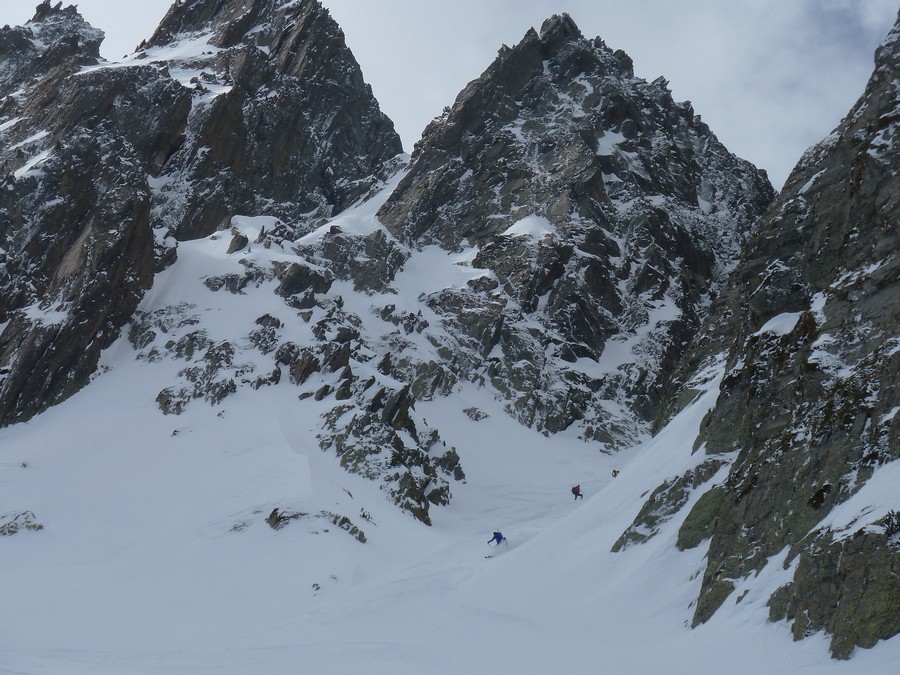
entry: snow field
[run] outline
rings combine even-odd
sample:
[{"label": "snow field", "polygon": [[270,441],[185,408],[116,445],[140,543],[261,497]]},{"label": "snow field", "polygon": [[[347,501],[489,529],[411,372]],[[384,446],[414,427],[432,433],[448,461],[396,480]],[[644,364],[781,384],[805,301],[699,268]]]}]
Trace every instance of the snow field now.
[{"label": "snow field", "polygon": [[[0,429],[0,514],[31,509],[45,529],[0,538],[5,583],[0,614],[0,672],[39,674],[285,673],[574,673],[769,674],[895,673],[900,654],[898,638],[857,653],[851,662],[832,662],[821,634],[794,644],[786,625],[768,623],[767,595],[790,578],[777,555],[756,578],[746,579],[707,625],[689,628],[705,564],[705,545],[680,553],[674,546],[678,528],[701,491],[651,540],[613,555],[609,549],[635,517],[652,489],[703,461],[703,452],[690,453],[701,419],[716,398],[721,365],[709,371],[703,394],[658,435],[612,457],[566,433],[546,438],[509,418],[490,390],[460,384],[450,397],[417,403],[416,414],[458,450],[468,480],[453,484],[451,506],[432,509],[433,527],[426,527],[389,503],[377,484],[342,470],[335,456],[321,452],[316,436],[329,403],[296,398],[301,389],[287,382],[253,391],[244,386],[216,406],[194,400],[180,416],[163,416],[154,399],[160,390],[175,383],[184,362],[142,360],[124,337],[103,354],[102,371],[83,391],[28,423]],[[180,305],[199,322],[156,337],[158,345],[201,327],[214,340],[241,344],[254,320],[265,312],[282,319],[288,339],[311,340],[308,327],[266,286],[237,295],[205,288],[202,278],[242,271],[241,256],[267,267],[273,259],[294,260],[289,252],[255,246],[231,256],[224,254],[231,236],[224,233],[179,246],[179,261],[159,276],[140,308],[147,312]],[[431,248],[415,253],[397,280],[396,306],[417,312],[417,296],[484,272],[466,267],[467,255],[450,255]],[[832,519],[843,526],[890,491],[897,468],[890,466]],[[332,293],[343,293],[346,309],[363,317],[366,336],[376,341],[391,329],[368,309],[387,298],[351,295],[348,284],[335,284]],[[370,233],[377,205],[370,202],[337,219],[346,232]],[[264,521],[274,507],[308,514],[275,532]],[[322,513],[346,516],[367,535],[365,545],[337,527]],[[239,351],[234,362],[253,359],[261,375],[273,367],[269,359],[249,349]],[[253,242],[265,220],[237,218],[235,224]],[[491,560],[486,541],[499,528],[510,542]],[[476,423],[462,411],[472,406],[489,415]],[[580,482],[586,499],[574,501],[568,487]]]}]

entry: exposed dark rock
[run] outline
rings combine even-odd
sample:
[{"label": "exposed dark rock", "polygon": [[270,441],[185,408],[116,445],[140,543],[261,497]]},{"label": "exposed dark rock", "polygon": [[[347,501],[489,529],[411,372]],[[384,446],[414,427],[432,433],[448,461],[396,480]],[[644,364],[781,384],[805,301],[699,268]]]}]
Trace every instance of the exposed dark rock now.
[{"label": "exposed dark rock", "polygon": [[398,430],[402,429],[408,431],[414,438],[418,440],[418,436],[415,425],[410,416],[410,410],[414,407],[415,401],[410,392],[410,387],[407,386],[387,397],[384,404],[381,415],[381,421],[385,424],[394,429]]},{"label": "exposed dark rock", "polygon": [[71,5],[62,9],[58,6],[51,6],[49,0],[44,0],[37,6],[34,17],[23,27],[0,27],[0,89],[0,112],[10,103],[4,100],[15,91],[33,82],[50,75],[63,66],[67,69],[96,64],[100,58],[99,48],[104,38],[103,32],[90,26],[78,13],[76,6]]},{"label": "exposed dark rock", "polygon": [[267,326],[251,332],[248,337],[250,341],[261,353],[266,354],[273,352],[279,345],[279,338],[277,328]]},{"label": "exposed dark rock", "polygon": [[323,511],[312,515],[304,512],[288,510],[281,510],[275,507],[266,519],[266,523],[273,529],[279,530],[296,520],[305,519],[325,520],[349,534],[360,543],[367,543],[366,534],[352,522],[348,517],[328,511]]},{"label": "exposed dark rock", "polygon": [[256,319],[255,323],[260,326],[266,328],[279,329],[283,327],[283,323],[278,318],[268,314],[265,314]]},{"label": "exposed dark rock", "polygon": [[249,244],[249,239],[244,235],[239,233],[234,235],[227,250],[227,254],[231,254],[242,250]]},{"label": "exposed dark rock", "polygon": [[435,465],[445,473],[452,476],[456,481],[465,481],[465,474],[461,465],[459,456],[455,448],[451,448],[435,460]]},{"label": "exposed dark rock", "polygon": [[341,378],[341,382],[335,394],[335,400],[342,401],[350,399],[354,393],[354,387],[353,389],[354,379],[349,365],[342,374]]},{"label": "exposed dark rock", "polygon": [[680,550],[684,550],[694,548],[712,535],[715,519],[725,497],[725,492],[720,486],[715,486],[702,494],[689,513],[679,530],[676,545]]},{"label": "exposed dark rock", "polygon": [[250,280],[246,275],[230,274],[208,278],[203,282],[209,289],[215,292],[224,288],[233,294],[240,294],[247,285]]},{"label": "exposed dark rock", "polygon": [[298,384],[302,384],[314,373],[319,371],[321,366],[319,361],[310,350],[303,350],[290,361],[290,373],[292,382]]},{"label": "exposed dark rock", "polygon": [[282,373],[280,368],[276,367],[268,376],[259,376],[252,385],[254,389],[258,389],[264,386],[276,385],[280,382]]},{"label": "exposed dark rock", "polygon": [[[725,483],[696,505],[682,529],[678,545],[689,546],[710,536],[707,565],[693,623],[708,621],[737,581],[757,572],[787,546],[799,561],[791,583],[771,597],[772,619],[791,618],[796,639],[823,629],[831,636],[831,654],[845,659],[856,646],[868,647],[899,632],[897,576],[900,554],[882,533],[865,528],[851,535],[837,536],[819,526],[834,508],[857,493],[880,465],[900,459],[900,426],[896,412],[900,403],[900,353],[897,348],[900,260],[900,201],[897,80],[900,76],[900,20],[876,55],[876,68],[863,96],[829,138],[807,152],[790,176],[783,191],[749,241],[742,258],[686,359],[680,379],[720,358],[726,362],[718,401],[704,421],[696,445],[711,455],[736,455]],[[670,414],[690,397],[673,398]]]},{"label": "exposed dark rock", "polygon": [[[752,226],[775,195],[763,173],[727,152],[687,103],[674,103],[663,79],[651,83],[635,78],[627,55],[609,50],[601,40],[585,40],[568,15],[548,19],[540,33],[530,30],[518,45],[502,51],[482,76],[468,85],[444,115],[430,124],[413,152],[409,171],[378,214],[391,233],[413,246],[437,244],[452,250],[480,246],[473,264],[487,273],[464,290],[444,290],[428,300],[459,344],[446,347],[452,372],[476,380],[487,379],[508,398],[510,411],[526,424],[550,433],[590,423],[594,440],[610,439],[610,446],[636,439],[637,430],[655,420],[662,398],[659,393],[699,324],[711,295],[721,286]],[[583,373],[617,341],[631,343],[632,360],[592,378]],[[475,345],[487,363],[448,355],[470,352]],[[603,400],[631,413],[611,420]],[[654,319],[665,306],[671,309],[670,320]],[[584,359],[587,368],[574,371],[570,365]]]},{"label": "exposed dark rock", "polygon": [[0,536],[8,536],[13,535],[22,530],[35,531],[42,530],[44,527],[32,511],[23,511],[21,512],[5,513],[0,518]]},{"label": "exposed dark rock", "polygon": [[274,292],[283,297],[287,297],[309,291],[316,293],[327,293],[331,286],[332,280],[331,274],[326,270],[316,270],[306,265],[293,262],[279,277],[280,283]]},{"label": "exposed dark rock", "polygon": [[292,342],[286,342],[278,347],[275,354],[275,363],[281,365],[291,365],[301,352],[302,348],[298,345]]},{"label": "exposed dark rock", "polygon": [[721,460],[707,459],[698,466],[679,477],[665,482],[652,493],[633,522],[613,545],[612,551],[617,552],[634,543],[642,543],[659,532],[661,525],[670,519],[683,508],[688,501],[692,492],[711,479],[725,463]]},{"label": "exposed dark rock", "polygon": [[365,533],[356,526],[348,517],[328,512],[322,512],[322,516],[326,518],[330,518],[331,522],[339,528],[347,532],[361,543],[366,543],[367,539]]},{"label": "exposed dark rock", "polygon": [[342,342],[335,341],[327,344],[324,348],[324,353],[322,366],[323,370],[334,373],[349,366],[352,350],[349,342]]},{"label": "exposed dark rock", "polygon": [[[189,97],[179,85],[150,67],[83,73],[73,80],[77,61],[67,60],[15,100],[18,108],[6,112],[21,120],[0,138],[0,174],[17,176],[0,193],[0,326],[0,363],[9,368],[9,376],[0,382],[0,424],[25,419],[79,390],[95,368],[101,350],[113,342],[151,284],[154,271],[154,242],[150,219],[151,194],[146,179],[154,156],[172,144],[187,114]],[[23,154],[1,151],[27,137],[36,137]],[[24,313],[27,306],[40,308],[52,321]],[[47,157],[34,169],[26,169],[26,162],[44,152]],[[158,124],[144,124],[149,110]]]},{"label": "exposed dark rock", "polygon": [[316,244],[296,245],[293,249],[299,254],[329,269],[341,280],[353,281],[355,291],[370,293],[393,292],[390,285],[398,271],[409,257],[409,253],[394,240],[378,230],[363,238],[344,234],[338,226],[333,226]]},{"label": "exposed dark rock", "polygon": [[284,527],[290,523],[290,521],[299,519],[307,516],[308,514],[301,512],[279,510],[276,506],[266,518],[266,522],[273,530],[278,530]]},{"label": "exposed dark rock", "polygon": [[156,398],[156,401],[161,411],[167,415],[180,415],[192,398],[190,390],[184,387],[168,387],[159,392]]},{"label": "exposed dark rock", "polygon": [[835,658],[849,659],[855,647],[872,648],[879,640],[891,638],[900,632],[900,558],[897,547],[889,544],[889,536],[886,530],[880,532],[860,530],[849,537],[836,541],[833,532],[818,532],[792,549],[799,559],[793,581],[776,591],[770,599],[770,620],[791,620],[794,639],[798,640],[823,629],[832,635],[831,652]]},{"label": "exposed dark rock", "polygon": [[[201,0],[174,4],[147,46],[161,46],[190,34],[211,33],[214,49],[191,60],[79,71],[84,66],[97,64],[103,33],[87,25],[72,6],[61,9],[44,2],[26,27],[0,30],[0,115],[17,121],[0,133],[0,175],[9,176],[0,192],[0,344],[0,425],[25,419],[81,389],[95,369],[101,350],[111,344],[136,308],[156,272],[175,260],[174,241],[166,232],[181,238],[204,236],[229,226],[232,215],[275,215],[305,223],[337,213],[367,193],[397,167],[394,158],[402,149],[390,121],[381,113],[334,21],[316,0],[288,3],[271,0]],[[206,280],[209,287],[238,293],[260,273],[249,268],[246,274]],[[184,87],[169,73],[169,66],[200,72],[194,88]],[[295,298],[293,305],[310,307],[316,302],[308,292]]]},{"label": "exposed dark rock", "polygon": [[[221,92],[211,100],[200,96],[192,114],[187,135],[193,140],[169,158],[164,171],[174,188],[162,191],[158,206],[179,213],[173,230],[180,239],[207,235],[228,224],[231,214],[273,214],[285,222],[318,219],[336,214],[367,193],[378,180],[394,170],[393,159],[403,149],[389,119],[382,114],[337,24],[316,0],[286,3],[275,0],[197,0],[173,5],[144,47],[162,46],[189,34],[211,34],[210,44],[219,49],[186,65],[205,69]],[[179,185],[192,186],[185,194]]]},{"label": "exposed dark rock", "polygon": [[480,421],[489,417],[488,414],[474,407],[470,407],[463,410],[463,411],[468,417],[474,421]]},{"label": "exposed dark rock", "polygon": [[447,505],[451,499],[450,487],[443,475],[452,476],[456,481],[465,479],[455,448],[447,449],[436,430],[420,435],[412,418],[414,403],[408,386],[396,391],[381,386],[376,392],[370,385],[361,385],[354,390],[354,400],[335,408],[326,415],[325,433],[320,438],[321,448],[335,450],[342,465],[347,470],[381,482],[394,503],[424,523],[430,525],[429,505]]}]

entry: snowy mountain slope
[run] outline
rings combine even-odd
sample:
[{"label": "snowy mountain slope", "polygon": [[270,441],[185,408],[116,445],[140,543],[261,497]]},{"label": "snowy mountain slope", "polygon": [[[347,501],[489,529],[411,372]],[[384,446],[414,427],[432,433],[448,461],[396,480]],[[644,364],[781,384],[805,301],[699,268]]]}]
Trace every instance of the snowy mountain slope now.
[{"label": "snowy mountain slope", "polygon": [[[319,449],[320,415],[329,402],[298,401],[298,387],[286,380],[254,390],[245,385],[213,406],[192,400],[178,416],[162,414],[155,399],[183,367],[174,360],[139,358],[148,351],[123,337],[103,353],[101,373],[80,393],[30,421],[0,430],[0,513],[31,511],[43,528],[0,539],[8,585],[0,633],[0,671],[29,673],[294,672],[513,672],[517,673],[580,672],[768,673],[889,673],[898,656],[896,639],[856,656],[851,664],[829,661],[824,639],[791,644],[787,630],[767,622],[766,594],[786,577],[772,564],[739,605],[729,605],[700,629],[689,629],[706,547],[679,554],[673,547],[683,513],[646,544],[614,554],[609,549],[638,511],[648,490],[703,460],[690,449],[702,417],[714,402],[723,370],[709,370],[701,397],[654,439],[614,457],[598,453],[571,433],[544,437],[518,424],[487,389],[463,383],[448,396],[416,404],[415,420],[434,426],[459,452],[467,481],[454,483],[451,505],[431,512],[431,529],[390,504],[378,483],[344,471],[336,455]],[[234,295],[210,290],[202,281],[241,267],[222,236],[184,244],[178,262],[160,276],[140,306],[143,313],[192,304],[197,323],[213,339],[241,344],[243,332],[262,311],[281,316],[296,338],[307,328],[263,285]],[[456,254],[410,253],[413,267],[442,265],[460,279]],[[387,322],[362,308],[370,296],[351,296],[360,310],[360,334],[379,335]],[[370,203],[341,221],[359,237],[375,226]],[[254,245],[244,255],[262,266],[291,254]],[[499,527],[511,543],[495,559],[486,560],[488,536]],[[275,507],[301,515],[276,531],[265,520]],[[344,515],[365,533],[365,543],[333,523]],[[573,503],[567,486],[580,481],[588,497]],[[398,283],[396,300],[412,304],[412,289]],[[244,365],[258,353],[245,345],[234,362]],[[465,412],[474,407],[487,415],[477,421]],[[261,224],[250,219],[241,225],[247,233]]]},{"label": "snowy mountain slope", "polygon": [[[266,172],[286,162],[270,132],[292,126],[282,115],[308,109],[290,104],[339,75],[360,86],[349,63],[339,31],[315,2],[197,0],[177,4],[141,53],[120,64],[64,64],[79,71],[70,94],[99,133],[79,135],[93,171],[77,172],[53,153],[55,139],[16,117],[0,124],[13,182],[0,192],[1,232],[0,393],[24,422],[0,428],[0,536],[5,569],[16,580],[0,622],[0,670],[15,672],[597,672],[894,672],[898,640],[883,630],[847,663],[831,662],[817,611],[833,601],[831,577],[817,573],[818,552],[839,557],[864,522],[863,540],[897,544],[886,520],[894,507],[896,412],[889,376],[898,352],[890,334],[895,280],[891,220],[832,239],[828,215],[841,210],[846,146],[827,142],[808,156],[775,214],[751,239],[735,278],[752,285],[718,292],[772,189],[754,168],[727,153],[687,105],[673,102],[664,84],[635,80],[627,56],[581,36],[568,16],[555,17],[508,51],[433,125],[402,172],[386,128],[367,113],[335,132],[332,99],[309,120],[316,180],[301,189]],[[836,437],[868,432],[882,452],[833,492],[824,489],[815,461],[778,464],[741,442],[766,436],[784,420],[765,406],[782,406],[807,420],[850,393]],[[852,118],[854,215],[893,208],[892,113],[872,104]],[[386,134],[369,155],[345,157],[356,180],[336,178],[328,137],[353,140],[369,122]],[[674,416],[649,437],[670,371],[686,354]],[[32,237],[28,208],[50,221],[75,213],[79,228]],[[880,264],[837,271],[815,261],[820,242],[828,257],[857,260],[874,251]],[[172,123],[131,125],[159,93]],[[44,77],[32,93],[3,104],[34,109],[56,82]],[[56,199],[46,174],[58,169],[62,185],[101,201]],[[748,502],[787,512],[775,538]],[[102,130],[131,130],[130,144],[106,153]],[[792,228],[815,224],[809,250],[796,251]],[[843,386],[849,380],[880,382],[878,400]],[[281,98],[259,82],[263,61],[285,89]],[[517,95],[516,59],[536,67]],[[825,335],[797,350],[794,338],[822,325]],[[880,545],[873,559],[881,575],[896,557]],[[789,265],[767,264],[768,247],[783,248]],[[492,552],[485,541],[498,528],[510,544]],[[710,307],[713,315],[691,351],[687,343]],[[879,102],[895,102],[896,87],[877,88]],[[867,627],[869,615],[850,611],[848,624]],[[786,400],[824,384],[825,396]],[[790,282],[807,274],[821,295]],[[817,216],[808,223],[791,219],[808,205]],[[582,484],[588,497],[575,503],[567,489]],[[768,487],[797,484],[799,498]],[[293,214],[294,198],[316,203]],[[78,310],[55,301],[60,288]],[[797,476],[817,481],[810,496]],[[433,205],[443,221],[421,217]],[[875,307],[862,327],[853,318]],[[101,332],[78,330],[95,319]]]}]

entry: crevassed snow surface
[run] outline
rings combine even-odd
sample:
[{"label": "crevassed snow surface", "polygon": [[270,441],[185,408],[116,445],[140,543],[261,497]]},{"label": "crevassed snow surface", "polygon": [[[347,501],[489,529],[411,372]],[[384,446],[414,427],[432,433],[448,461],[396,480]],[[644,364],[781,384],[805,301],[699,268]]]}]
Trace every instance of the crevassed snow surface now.
[{"label": "crevassed snow surface", "polygon": [[[29,674],[314,673],[500,673],[545,675],[549,673],[761,673],[895,673],[900,654],[898,638],[858,652],[850,662],[831,661],[822,634],[794,644],[787,625],[767,623],[769,594],[790,578],[779,555],[758,576],[739,582],[742,603],[730,598],[709,623],[691,631],[690,622],[705,563],[705,547],[681,553],[673,546],[679,525],[701,492],[650,541],[613,555],[609,550],[656,486],[703,460],[690,451],[703,415],[715,401],[721,368],[701,396],[656,437],[612,457],[564,433],[547,439],[510,420],[489,390],[462,385],[450,397],[417,404],[417,412],[459,451],[468,482],[454,484],[451,506],[432,509],[433,527],[425,527],[389,503],[374,483],[341,470],[335,457],[319,450],[316,436],[324,403],[297,400],[297,387],[286,382],[256,391],[241,389],[214,408],[197,400],[180,416],[162,416],[154,400],[159,390],[172,384],[183,363],[138,361],[129,341],[121,339],[103,354],[103,372],[82,392],[29,422],[0,430],[0,515],[32,510],[45,529],[0,538],[3,584],[0,618],[0,672]],[[245,295],[212,292],[201,283],[205,276],[239,271],[241,255],[262,263],[291,253],[256,246],[228,257],[228,236],[180,244],[178,262],[158,276],[141,309],[188,306],[213,339],[241,340],[241,327],[267,311],[291,326],[300,320],[269,288],[247,288]],[[414,254],[397,281],[397,301],[411,304],[428,285],[459,283],[484,271],[466,267],[472,254],[448,254],[432,248]],[[888,469],[832,517],[836,525],[852,522],[852,509],[889,500],[896,471]],[[372,202],[340,217],[346,230],[363,234],[378,227]],[[311,514],[275,532],[263,520],[275,506]],[[363,545],[317,513],[345,514],[367,533]],[[487,541],[498,528],[510,543],[489,560]],[[252,236],[269,220],[244,218],[234,224]],[[361,296],[347,301],[367,321],[376,322]],[[462,412],[473,405],[491,416],[477,423]],[[567,488],[580,482],[587,497],[574,503]]]}]

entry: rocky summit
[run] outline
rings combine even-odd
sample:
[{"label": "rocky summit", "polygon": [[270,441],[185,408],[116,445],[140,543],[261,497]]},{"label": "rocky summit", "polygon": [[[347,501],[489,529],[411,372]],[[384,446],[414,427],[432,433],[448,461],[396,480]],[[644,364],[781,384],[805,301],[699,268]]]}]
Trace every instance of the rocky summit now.
[{"label": "rocky summit", "polygon": [[775,195],[764,173],[728,152],[688,103],[675,103],[663,78],[650,83],[635,77],[627,54],[609,49],[600,39],[586,40],[568,14],[548,18],[539,33],[531,29],[517,46],[503,49],[488,69],[462,91],[453,105],[426,129],[412,156],[408,173],[378,214],[393,235],[413,246],[438,245],[455,251],[475,247],[473,266],[490,272],[491,282],[480,281],[432,300],[444,310],[449,330],[478,347],[466,370],[478,369],[510,401],[510,411],[526,424],[553,433],[577,426],[585,437],[611,449],[633,441],[658,412],[660,391],[736,260],[752,227]]},{"label": "rocky summit", "polygon": [[402,147],[390,121],[381,113],[337,25],[317,2],[236,1],[175,3],[152,38],[121,64],[97,61],[102,33],[88,26],[74,8],[42,3],[26,27],[0,30],[0,113],[5,121],[0,132],[0,173],[6,177],[0,195],[0,325],[3,329],[0,344],[0,422],[23,420],[81,388],[95,369],[100,352],[114,340],[158,271],[174,259],[177,240],[207,235],[229,224],[233,213],[272,215],[300,230],[342,210],[385,177]]},{"label": "rocky summit", "polygon": [[[326,609],[337,626],[355,611],[454,589],[469,613],[485,588],[525,607],[518,583],[552,587],[574,603],[602,598],[651,631],[675,615],[679,641],[761,612],[795,638],[826,634],[833,658],[847,659],[900,633],[900,508],[892,482],[900,466],[898,166],[900,22],[883,42],[865,93],[833,133],[805,154],[778,196],[763,171],[728,151],[688,102],[675,102],[665,80],[641,80],[626,53],[583,35],[570,15],[556,14],[497,56],[426,129],[408,157],[333,19],[317,0],[185,0],[174,3],[154,33],[119,63],[100,58],[102,35],[73,8],[43,1],[25,26],[0,29],[0,437],[23,458],[0,456],[0,480],[15,473],[14,504],[0,512],[0,534],[31,541],[84,526],[40,506],[67,492],[69,476],[41,493],[39,477],[78,458],[68,445],[55,456],[38,442],[75,426],[94,442],[88,460],[125,482],[141,471],[173,489],[163,497],[137,480],[170,528],[187,527],[191,550],[220,553],[240,536],[256,537],[249,567],[290,562],[276,582],[278,594],[306,572],[311,550],[336,552],[356,585],[378,599]],[[481,572],[456,544],[499,513],[516,529],[508,559],[522,564]],[[592,476],[573,514],[558,504],[558,483],[574,466]],[[96,540],[147,533],[142,505],[123,505],[127,526]],[[204,494],[202,524],[168,498]],[[292,596],[270,639],[280,643],[299,609]],[[669,611],[641,610],[654,596],[634,583],[650,585]],[[263,615],[280,600],[263,589]],[[123,444],[117,424],[142,438]],[[352,536],[322,544],[332,529]],[[95,412],[110,428],[84,422]],[[391,551],[375,559],[357,549]]]}]

